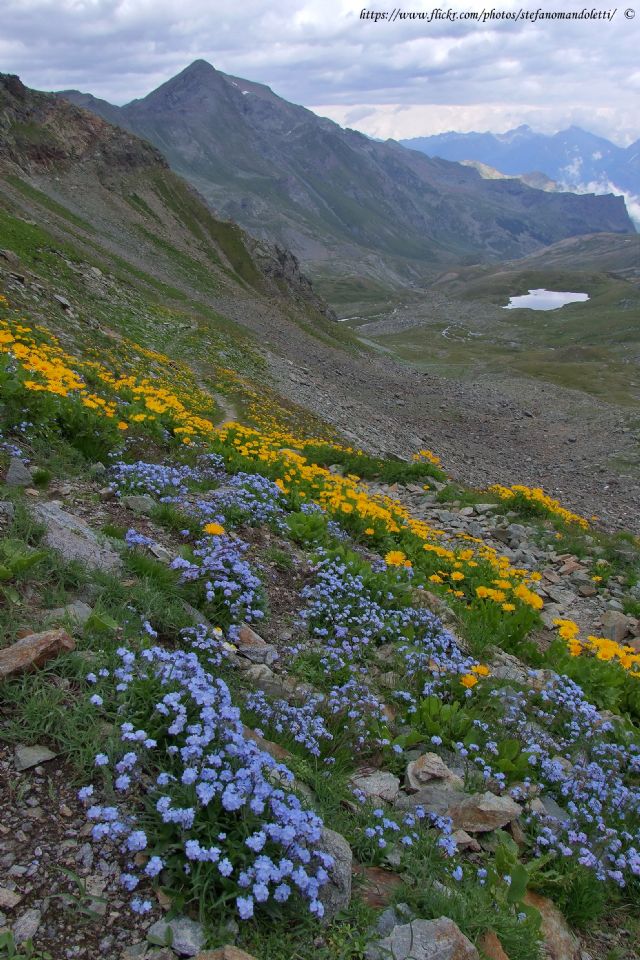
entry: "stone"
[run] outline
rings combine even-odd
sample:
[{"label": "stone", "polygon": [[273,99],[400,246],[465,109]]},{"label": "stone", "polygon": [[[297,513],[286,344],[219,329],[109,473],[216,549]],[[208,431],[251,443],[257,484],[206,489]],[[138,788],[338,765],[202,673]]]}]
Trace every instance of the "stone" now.
[{"label": "stone", "polygon": [[462,789],[463,781],[450,770],[439,755],[434,753],[426,753],[408,764],[406,770],[406,790],[418,791],[426,783],[435,779],[444,780]]},{"label": "stone", "polygon": [[317,847],[333,858],[333,864],[328,870],[330,880],[320,889],[319,898],[324,906],[326,919],[330,919],[342,910],[348,908],[351,898],[353,856],[350,846],[342,835],[324,826]]},{"label": "stone", "polygon": [[579,941],[572,932],[563,916],[556,906],[548,899],[528,889],[524,898],[524,903],[538,910],[542,918],[541,927],[545,950],[549,960],[578,960],[580,953]]},{"label": "stone", "polygon": [[19,674],[35,668],[40,667],[48,661],[62,653],[73,651],[75,647],[75,642],[64,629],[56,629],[33,634],[29,634],[10,646],[0,650],[0,679]]},{"label": "stone", "polygon": [[622,643],[629,630],[630,622],[630,618],[623,613],[614,609],[610,609],[604,613],[601,619],[602,632],[604,636],[618,643]]},{"label": "stone", "polygon": [[498,796],[488,792],[468,796],[450,808],[449,814],[453,821],[454,829],[462,829],[470,833],[488,832],[505,826],[519,816],[522,812],[520,807],[514,800],[507,796]]},{"label": "stone", "polygon": [[380,909],[388,905],[393,898],[395,890],[403,883],[400,875],[392,871],[376,866],[365,866],[355,863],[353,873],[360,879],[359,896],[367,906],[373,909]]},{"label": "stone", "polygon": [[148,929],[147,938],[151,944],[170,945],[174,952],[182,956],[195,957],[204,945],[205,937],[202,925],[184,916],[167,921],[163,919],[157,921]]},{"label": "stone", "polygon": [[390,772],[364,769],[351,779],[353,787],[363,792],[368,799],[380,799],[392,803],[396,800],[400,789],[400,779]]},{"label": "stone", "polygon": [[387,936],[381,940],[367,945],[365,952],[366,960],[444,960],[479,960],[479,954],[475,947],[464,935],[453,921],[445,917],[430,921],[418,919],[411,922],[395,926]]},{"label": "stone", "polygon": [[138,515],[151,515],[157,506],[156,502],[152,497],[147,494],[131,494],[121,498],[121,504],[127,509]]},{"label": "stone", "polygon": [[20,262],[18,255],[11,250],[7,249],[0,249],[0,258],[13,265],[18,265]]},{"label": "stone", "polygon": [[535,797],[531,800],[530,805],[532,812],[536,813],[542,816],[551,817],[562,823],[567,823],[570,819],[570,814],[564,809],[551,797],[547,795],[543,795],[540,797]]},{"label": "stone", "polygon": [[490,960],[510,960],[504,949],[499,939],[493,930],[487,930],[482,936],[479,942],[479,945],[482,952]]},{"label": "stone", "polygon": [[452,836],[456,843],[459,850],[463,850],[468,849],[474,852],[479,852],[482,848],[475,838],[471,837],[465,830],[459,829],[453,832]]},{"label": "stone", "polygon": [[31,746],[21,745],[16,747],[14,753],[16,771],[21,772],[31,768],[55,758],[58,755],[45,746],[36,744]]},{"label": "stone", "polygon": [[427,813],[432,813],[440,816],[449,815],[450,808],[456,805],[467,796],[464,792],[453,786],[450,782],[440,781],[435,781],[422,786],[418,792],[410,795],[401,793],[394,805],[399,810],[411,810],[418,806],[422,806]]},{"label": "stone", "polygon": [[12,928],[15,943],[18,945],[33,938],[36,934],[39,928],[42,917],[42,914],[40,910],[33,908],[28,910],[17,919]]},{"label": "stone", "polygon": [[159,543],[153,543],[148,546],[149,552],[159,561],[168,565],[174,560],[174,555],[169,550]]},{"label": "stone", "polygon": [[0,516],[9,522],[14,520],[15,515],[15,509],[14,504],[10,501],[0,501]]},{"label": "stone", "polygon": [[71,309],[71,303],[64,297],[55,293],[52,298],[65,310]]},{"label": "stone", "polygon": [[273,646],[267,643],[259,634],[246,624],[242,624],[239,629],[236,645],[239,654],[255,663],[270,665],[280,658],[277,649]]},{"label": "stone", "polygon": [[579,594],[581,597],[588,598],[597,595],[597,591],[596,587],[592,584],[585,583],[580,585],[578,589]]},{"label": "stone", "polygon": [[122,563],[121,558],[112,548],[102,541],[94,531],[82,520],[64,511],[56,501],[47,501],[34,505],[33,512],[36,519],[46,527],[45,541],[48,546],[56,550],[67,560],[77,560],[92,568],[113,571],[120,570]]},{"label": "stone", "polygon": [[270,755],[279,762],[286,762],[292,757],[291,753],[285,748],[276,743],[266,739],[255,732],[243,724],[243,733],[246,738],[254,741],[259,747]]},{"label": "stone", "polygon": [[83,601],[78,600],[62,607],[53,609],[47,612],[48,619],[53,620],[58,620],[69,619],[82,626],[87,622],[93,612],[93,608]]},{"label": "stone", "polygon": [[23,897],[15,892],[0,886],[0,906],[4,909],[12,909],[19,904]]},{"label": "stone", "polygon": [[226,945],[215,950],[209,950],[198,953],[196,960],[255,960],[255,957],[232,945]]},{"label": "stone", "polygon": [[31,486],[33,481],[31,473],[27,466],[17,457],[12,457],[6,474],[5,481],[6,485],[21,487]]},{"label": "stone", "polygon": [[500,679],[515,682],[521,684],[526,685],[528,681],[529,672],[527,667],[516,657],[503,651],[497,651],[490,665],[491,676]]}]

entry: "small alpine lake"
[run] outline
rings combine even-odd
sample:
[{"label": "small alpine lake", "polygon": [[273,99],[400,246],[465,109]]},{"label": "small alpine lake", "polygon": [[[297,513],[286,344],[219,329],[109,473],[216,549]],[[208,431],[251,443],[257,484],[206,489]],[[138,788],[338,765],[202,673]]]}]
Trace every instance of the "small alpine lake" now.
[{"label": "small alpine lake", "polygon": [[542,288],[538,289],[530,289],[527,295],[512,296],[504,309],[527,308],[537,310],[552,310],[557,309],[568,303],[588,301],[589,297],[587,293],[552,291]]}]

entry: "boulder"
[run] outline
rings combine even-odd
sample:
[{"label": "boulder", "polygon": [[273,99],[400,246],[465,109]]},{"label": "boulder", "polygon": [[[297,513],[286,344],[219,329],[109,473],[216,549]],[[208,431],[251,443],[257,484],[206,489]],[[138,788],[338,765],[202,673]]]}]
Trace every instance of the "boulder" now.
[{"label": "boulder", "polygon": [[151,515],[158,505],[152,497],[147,494],[131,494],[123,496],[120,503],[132,512],[138,515]]},{"label": "boulder", "polygon": [[450,807],[449,814],[453,821],[454,829],[462,829],[469,833],[488,832],[505,826],[519,816],[522,812],[520,807],[514,800],[507,796],[497,796],[488,791],[481,794],[476,794],[466,797]]},{"label": "boulder", "polygon": [[187,917],[181,916],[168,921],[162,919],[155,922],[149,929],[147,936],[149,942],[163,946],[170,944],[174,952],[182,956],[195,957],[204,945],[205,937],[202,925]]},{"label": "boulder", "polygon": [[61,653],[69,652],[75,650],[75,643],[65,630],[57,629],[27,635],[10,646],[0,650],[0,679],[21,673],[41,666]]},{"label": "boulder", "polygon": [[461,802],[467,795],[447,781],[433,781],[420,788],[419,792],[409,795],[401,793],[394,804],[396,808],[402,810],[411,810],[418,806],[422,806],[427,813],[431,813],[441,816],[450,814],[450,809]]},{"label": "boulder", "polygon": [[55,758],[57,755],[45,746],[36,744],[30,746],[20,745],[15,748],[14,755],[15,768],[19,773]]},{"label": "boulder", "polygon": [[91,607],[83,601],[78,600],[59,608],[56,608],[46,612],[48,620],[62,620],[69,619],[81,626],[87,622],[93,611]]},{"label": "boulder", "polygon": [[292,754],[285,748],[276,743],[261,736],[243,724],[243,733],[246,738],[252,740],[263,750],[279,762],[284,763],[291,759]]},{"label": "boulder", "polygon": [[443,780],[459,788],[463,788],[463,780],[450,770],[438,754],[432,753],[426,753],[407,765],[406,774],[406,790],[417,791],[428,782],[434,780]]},{"label": "boulder", "polygon": [[6,474],[5,481],[6,485],[21,487],[31,486],[33,481],[31,473],[27,466],[17,457],[12,457]]},{"label": "boulder", "polygon": [[350,846],[342,835],[324,826],[318,846],[319,849],[333,858],[333,864],[328,870],[330,879],[328,883],[322,887],[319,896],[325,910],[325,917],[329,919],[344,909],[348,907],[351,897],[353,855]]},{"label": "boulder", "polygon": [[602,631],[604,636],[618,643],[622,643],[624,639],[629,631],[630,623],[630,618],[623,613],[617,610],[612,609],[605,612],[601,620]]},{"label": "boulder", "polygon": [[22,896],[13,891],[3,887],[0,887],[0,908],[5,909],[13,909],[19,904],[22,899]]},{"label": "boulder", "polygon": [[363,902],[372,909],[379,909],[388,905],[393,898],[397,888],[402,885],[403,881],[400,875],[392,871],[376,866],[365,866],[358,864],[354,864],[353,874],[360,879],[359,895]]},{"label": "boulder", "polygon": [[363,792],[368,799],[379,799],[392,803],[398,798],[400,787],[400,781],[398,777],[387,771],[375,770],[361,770],[351,780],[353,787]]},{"label": "boulder", "polygon": [[267,643],[259,634],[246,624],[242,624],[239,629],[236,645],[239,654],[255,663],[270,665],[280,658],[277,649],[273,646]]},{"label": "boulder", "polygon": [[572,932],[562,914],[551,900],[532,891],[527,891],[524,898],[524,903],[538,910],[542,918],[541,929],[546,954],[549,960],[577,960],[580,956],[580,945],[578,940]]},{"label": "boulder", "polygon": [[19,917],[14,924],[12,930],[16,946],[33,939],[37,934],[42,918],[42,913],[39,909],[33,908],[28,910]]},{"label": "boulder", "polygon": [[499,939],[493,930],[487,930],[482,936],[479,942],[479,945],[482,952],[490,960],[510,960],[504,949]]},{"label": "boulder", "polygon": [[388,935],[381,940],[367,945],[365,952],[366,960],[444,960],[479,960],[478,951],[453,921],[445,917],[430,921],[418,919],[405,924],[395,926]]},{"label": "boulder", "polygon": [[56,501],[46,501],[33,506],[34,517],[46,527],[45,541],[48,546],[56,550],[67,560],[76,560],[91,568],[115,571],[120,569],[122,562],[120,557],[114,550],[101,540],[95,532],[82,520],[64,511]]}]

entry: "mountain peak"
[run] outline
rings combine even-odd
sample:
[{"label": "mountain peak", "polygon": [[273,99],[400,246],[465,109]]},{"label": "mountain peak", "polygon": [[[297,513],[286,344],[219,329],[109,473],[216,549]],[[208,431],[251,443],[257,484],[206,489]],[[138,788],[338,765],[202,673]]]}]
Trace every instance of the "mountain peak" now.
[{"label": "mountain peak", "polygon": [[181,77],[205,77],[213,75],[217,73],[216,69],[207,61],[203,59],[196,59],[179,73],[174,79]]}]

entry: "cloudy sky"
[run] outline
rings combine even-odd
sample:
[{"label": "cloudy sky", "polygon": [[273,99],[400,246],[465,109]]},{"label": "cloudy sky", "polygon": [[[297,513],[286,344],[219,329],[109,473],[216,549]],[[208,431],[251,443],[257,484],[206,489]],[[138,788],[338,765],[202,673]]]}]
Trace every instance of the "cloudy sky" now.
[{"label": "cloudy sky", "polygon": [[[393,4],[363,7],[347,0],[145,0],[0,0],[0,71],[18,73],[28,85],[42,89],[78,88],[119,104],[143,95],[201,56],[223,71],[268,84],[282,96],[373,136],[403,138],[453,129],[502,131],[524,122],[543,132],[553,132],[574,123],[626,145],[640,136],[640,0],[623,0],[612,20],[562,22],[425,20],[387,22],[361,18],[361,11],[393,11]],[[615,10],[591,0],[532,0],[529,11]],[[440,0],[442,10],[458,13],[489,10],[492,0]],[[437,10],[432,0],[406,0],[405,13]],[[529,0],[503,0],[494,10],[512,14]]]}]

